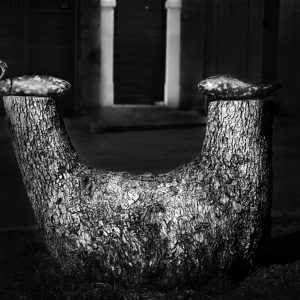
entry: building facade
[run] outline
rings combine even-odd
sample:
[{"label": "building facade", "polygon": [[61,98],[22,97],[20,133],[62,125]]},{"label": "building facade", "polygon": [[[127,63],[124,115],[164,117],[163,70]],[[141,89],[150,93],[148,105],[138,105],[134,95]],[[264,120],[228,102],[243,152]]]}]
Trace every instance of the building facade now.
[{"label": "building facade", "polygon": [[[97,95],[92,95],[94,105],[103,106],[111,106],[121,104],[152,105],[158,103],[173,109],[185,108],[183,109],[198,108],[204,105],[204,101],[197,92],[197,84],[205,77],[217,74],[228,74],[242,78],[257,81],[262,80],[263,71],[264,30],[265,5],[263,1],[255,0],[229,0],[225,1],[215,0],[210,1],[204,0],[101,0],[82,4],[81,13],[93,6],[93,12],[99,11],[95,17],[98,21],[91,22],[83,17],[83,23],[97,24],[100,28],[91,28],[89,32],[95,31],[94,40],[100,44],[93,46],[90,50],[92,54],[86,52],[81,58],[92,69],[91,63],[83,58],[98,56],[96,61],[98,70],[92,73],[100,78],[97,83],[93,78],[89,78],[95,85],[92,91],[99,89]],[[84,99],[83,93],[80,98]]]},{"label": "building facade", "polygon": [[[100,107],[124,105],[162,105],[172,109],[198,109],[205,106],[205,100],[197,92],[197,83],[207,76],[218,74],[227,74],[251,81],[269,81],[279,79],[284,87],[276,100],[278,110],[289,113],[300,114],[300,105],[296,95],[297,69],[299,62],[299,0],[293,0],[149,0],[0,0],[0,57],[8,62],[9,70],[6,76],[10,77],[25,74],[46,74],[60,77],[72,82],[73,92],[59,103],[64,115],[78,114],[83,110],[93,110]],[[4,113],[1,103],[0,114]],[[284,99],[287,94],[288,100]]]}]

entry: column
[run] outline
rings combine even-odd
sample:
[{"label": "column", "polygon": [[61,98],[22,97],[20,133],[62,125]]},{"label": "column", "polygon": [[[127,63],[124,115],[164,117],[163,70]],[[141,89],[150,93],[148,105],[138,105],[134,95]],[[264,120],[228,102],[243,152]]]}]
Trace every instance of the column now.
[{"label": "column", "polygon": [[100,45],[101,49],[100,64],[100,97],[99,102],[100,106],[112,106],[114,103],[114,91],[113,74],[113,70],[114,38],[114,8],[116,5],[116,0],[100,0],[101,5],[100,22]]},{"label": "column", "polygon": [[166,0],[167,18],[167,22],[166,45],[166,60],[165,79],[165,83],[164,100],[167,107],[172,108],[179,108],[180,92],[180,49],[181,27],[181,14],[182,0]]}]

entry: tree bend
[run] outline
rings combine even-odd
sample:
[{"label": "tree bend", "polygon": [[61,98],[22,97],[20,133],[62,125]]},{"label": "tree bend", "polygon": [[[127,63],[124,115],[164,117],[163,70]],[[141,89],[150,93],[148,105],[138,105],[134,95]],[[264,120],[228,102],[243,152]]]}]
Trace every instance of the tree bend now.
[{"label": "tree bend", "polygon": [[270,102],[258,99],[213,101],[209,104],[208,122],[204,144],[200,155],[191,162],[165,174],[155,175],[148,174],[136,176],[123,172],[106,172],[88,167],[79,158],[70,141],[53,99],[48,97],[24,96],[15,95],[3,97],[15,152],[27,191],[41,230],[51,253],[66,272],[92,271],[101,275],[104,281],[121,283],[135,287],[151,283],[160,287],[168,287],[197,284],[210,277],[230,272],[239,264],[251,265],[261,244],[268,239],[272,188],[271,147],[272,119],[270,111]]}]

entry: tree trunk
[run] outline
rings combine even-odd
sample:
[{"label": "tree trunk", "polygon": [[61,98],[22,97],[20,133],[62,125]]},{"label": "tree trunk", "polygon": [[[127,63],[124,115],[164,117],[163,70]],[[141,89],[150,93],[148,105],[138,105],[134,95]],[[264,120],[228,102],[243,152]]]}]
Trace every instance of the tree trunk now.
[{"label": "tree trunk", "polygon": [[126,173],[106,172],[88,167],[80,161],[69,139],[52,98],[9,96],[4,99],[13,144],[29,198],[32,204],[39,226],[51,253],[66,272],[97,272],[104,282],[121,283],[130,287],[151,286],[162,287],[187,286],[200,283],[209,278],[234,272],[238,266],[251,266],[260,246],[269,237],[272,184],[271,157],[271,125],[270,102],[261,100],[225,101],[212,101],[209,106],[207,130],[202,153],[190,163],[168,173],[159,175],[147,174],[136,176]]}]

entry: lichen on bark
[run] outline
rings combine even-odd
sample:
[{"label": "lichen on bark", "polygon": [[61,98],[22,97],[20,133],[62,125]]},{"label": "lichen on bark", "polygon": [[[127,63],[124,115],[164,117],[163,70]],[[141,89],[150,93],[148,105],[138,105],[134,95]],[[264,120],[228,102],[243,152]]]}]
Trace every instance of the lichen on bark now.
[{"label": "lichen on bark", "polygon": [[97,273],[104,282],[117,283],[130,287],[153,286],[164,288],[197,285],[209,278],[231,273],[240,264],[250,267],[262,243],[268,239],[271,202],[272,176],[271,161],[271,121],[270,102],[261,100],[225,101],[212,101],[209,106],[207,129],[202,152],[191,162],[165,174],[155,175],[151,174],[135,175],[125,172],[106,172],[89,167],[80,160],[70,141],[53,99],[44,97],[6,96],[4,101],[14,148],[26,188],[42,233],[50,251],[65,272],[71,273],[82,272]]}]

